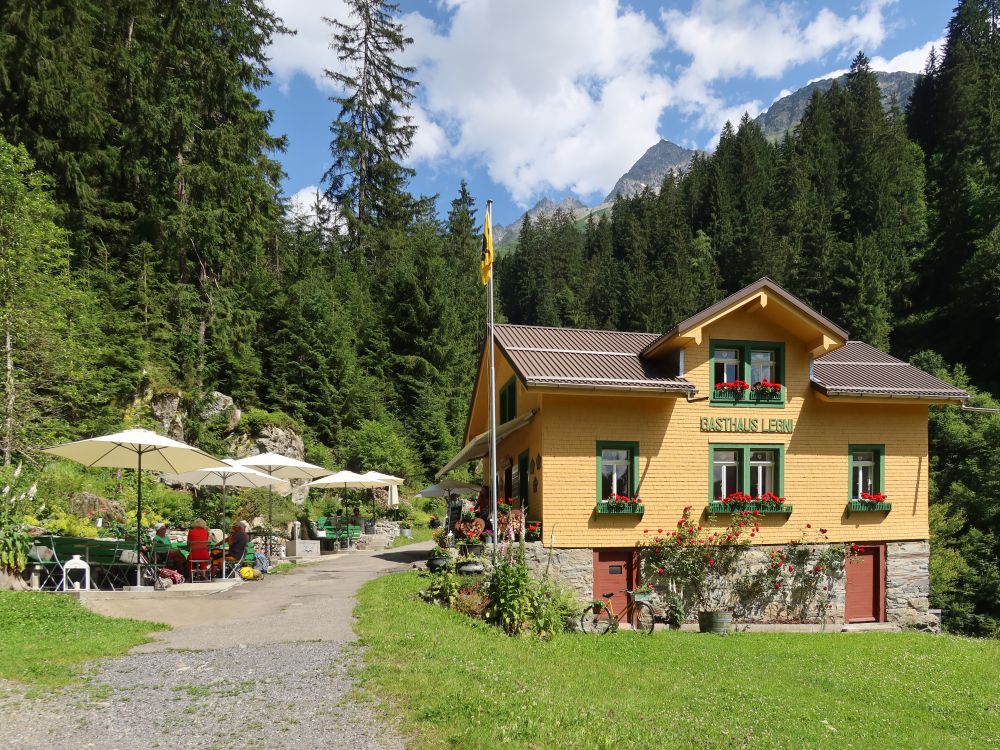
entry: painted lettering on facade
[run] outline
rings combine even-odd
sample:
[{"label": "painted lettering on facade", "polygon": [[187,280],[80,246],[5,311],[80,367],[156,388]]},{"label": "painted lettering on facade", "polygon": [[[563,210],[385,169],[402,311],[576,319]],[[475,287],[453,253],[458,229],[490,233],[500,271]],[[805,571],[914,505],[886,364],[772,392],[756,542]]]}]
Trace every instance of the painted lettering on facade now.
[{"label": "painted lettering on facade", "polygon": [[794,419],[747,417],[701,417],[700,422],[701,432],[759,433],[770,433],[789,434],[793,432],[794,426]]}]

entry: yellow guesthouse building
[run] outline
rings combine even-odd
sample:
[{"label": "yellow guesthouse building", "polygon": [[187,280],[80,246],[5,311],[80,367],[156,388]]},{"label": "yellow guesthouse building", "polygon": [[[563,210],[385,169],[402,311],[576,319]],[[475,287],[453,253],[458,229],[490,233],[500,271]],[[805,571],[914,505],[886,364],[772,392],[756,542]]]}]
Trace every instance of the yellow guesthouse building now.
[{"label": "yellow guesthouse building", "polygon": [[[616,610],[624,601],[623,591],[637,581],[635,548],[647,531],[674,528],[686,505],[705,523],[727,524],[718,501],[734,492],[784,497],[781,511],[763,513],[756,546],[783,545],[800,536],[806,525],[827,530],[828,541],[858,544],[858,558],[849,566],[832,617],[843,622],[928,623],[928,406],[961,402],[969,394],[862,342],[850,340],[846,331],[765,277],[662,333],[639,333],[512,325],[495,325],[498,490],[525,509],[528,521],[542,524],[543,542],[530,546],[537,560],[552,554],[555,572],[587,598],[614,592]],[[484,350],[470,409],[463,449],[438,475],[488,452],[488,358]],[[611,513],[604,500],[611,494],[642,498],[642,506]],[[887,495],[878,507],[860,504],[863,492]],[[751,387],[764,381],[780,384],[780,388]]]}]

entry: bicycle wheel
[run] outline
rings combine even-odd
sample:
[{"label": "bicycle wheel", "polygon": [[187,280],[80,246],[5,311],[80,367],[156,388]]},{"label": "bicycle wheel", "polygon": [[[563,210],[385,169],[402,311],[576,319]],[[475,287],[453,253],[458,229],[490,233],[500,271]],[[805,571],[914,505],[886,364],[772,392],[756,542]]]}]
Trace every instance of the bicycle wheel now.
[{"label": "bicycle wheel", "polygon": [[580,621],[581,630],[586,633],[597,634],[603,634],[608,632],[611,627],[611,615],[607,606],[600,606],[596,604],[591,604],[586,607],[581,614]]},{"label": "bicycle wheel", "polygon": [[653,633],[655,618],[654,611],[651,605],[647,602],[635,602],[635,608],[633,612],[633,629],[637,632],[648,634]]}]

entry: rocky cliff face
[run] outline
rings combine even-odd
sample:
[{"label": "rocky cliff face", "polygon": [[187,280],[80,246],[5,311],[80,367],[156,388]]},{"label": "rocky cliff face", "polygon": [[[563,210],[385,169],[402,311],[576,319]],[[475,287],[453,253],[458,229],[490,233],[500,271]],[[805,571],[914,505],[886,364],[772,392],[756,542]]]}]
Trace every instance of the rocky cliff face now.
[{"label": "rocky cliff face", "polygon": [[648,149],[617,182],[614,187],[605,199],[606,204],[612,202],[618,195],[629,197],[638,193],[647,187],[657,190],[668,172],[681,172],[687,168],[697,151],[685,148],[662,138],[658,143]]},{"label": "rocky cliff face", "polygon": [[493,230],[494,244],[506,244],[517,239],[526,216],[533,220],[543,217],[551,216],[560,210],[575,215],[579,212],[589,210],[582,202],[572,197],[567,197],[558,203],[545,196],[517,220],[509,225],[494,225]]},{"label": "rocky cliff face", "polygon": [[[831,87],[835,80],[839,86],[846,86],[847,78],[846,74],[837,78],[815,81],[776,101],[763,113],[754,119],[767,137],[773,140],[781,139],[785,132],[795,127],[802,118],[814,91],[824,92]],[[901,110],[905,109],[919,75],[907,72],[889,72],[875,71],[882,95],[883,107],[888,111],[894,100]]]}]

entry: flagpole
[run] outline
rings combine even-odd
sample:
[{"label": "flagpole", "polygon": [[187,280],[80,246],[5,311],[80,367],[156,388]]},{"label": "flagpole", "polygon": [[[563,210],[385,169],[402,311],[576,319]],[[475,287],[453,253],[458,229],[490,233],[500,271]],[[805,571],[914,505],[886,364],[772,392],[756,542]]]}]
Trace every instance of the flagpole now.
[{"label": "flagpole", "polygon": [[[497,486],[496,449],[496,400],[494,354],[494,310],[492,256],[487,287],[488,303],[488,325],[489,373],[489,394],[490,472],[491,504],[491,519],[493,534],[493,558],[496,559],[499,532],[497,512],[498,507]],[[492,251],[492,200],[487,200],[486,213],[485,231],[489,233],[489,241]]]}]

